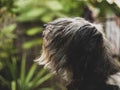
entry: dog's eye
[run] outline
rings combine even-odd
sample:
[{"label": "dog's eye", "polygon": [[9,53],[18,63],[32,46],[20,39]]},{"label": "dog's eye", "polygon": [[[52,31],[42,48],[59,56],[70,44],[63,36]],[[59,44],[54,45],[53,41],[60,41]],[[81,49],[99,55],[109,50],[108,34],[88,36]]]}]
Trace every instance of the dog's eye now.
[{"label": "dog's eye", "polygon": [[47,24],[44,24],[43,27],[43,29],[46,28]]}]

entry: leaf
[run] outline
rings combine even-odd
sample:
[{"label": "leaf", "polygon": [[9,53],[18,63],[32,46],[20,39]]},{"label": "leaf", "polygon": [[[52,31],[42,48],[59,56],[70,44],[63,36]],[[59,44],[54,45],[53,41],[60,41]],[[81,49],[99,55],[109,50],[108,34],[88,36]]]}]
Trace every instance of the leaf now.
[{"label": "leaf", "polygon": [[[48,22],[52,21],[54,17],[67,17],[65,15],[60,13],[61,12],[51,12],[53,13],[49,13],[42,16],[41,19],[42,21],[47,23]],[[49,17],[48,18],[48,16],[49,16]]]},{"label": "leaf", "polygon": [[26,7],[30,6],[35,2],[32,0],[17,0],[14,2],[14,6],[19,7],[17,8],[22,8],[22,9]]},{"label": "leaf", "polygon": [[43,29],[39,27],[35,27],[37,28],[34,28],[27,30],[26,34],[30,36],[32,36],[36,34],[41,32],[42,30]]},{"label": "leaf", "polygon": [[8,53],[4,52],[0,52],[0,57],[3,58],[8,58]]},{"label": "leaf", "polygon": [[14,31],[16,27],[16,24],[12,24],[8,26],[4,28],[3,27],[2,33],[7,34],[5,33],[10,33]]},{"label": "leaf", "polygon": [[4,67],[3,62],[0,61],[0,72]]},{"label": "leaf", "polygon": [[63,8],[63,7],[59,1],[51,0],[49,1],[47,1],[47,7],[52,10],[55,11],[62,10]]},{"label": "leaf", "polygon": [[39,45],[42,43],[42,39],[34,39],[36,40],[32,40],[24,43],[22,46],[24,49],[28,49],[34,46]]},{"label": "leaf", "polygon": [[16,90],[16,83],[17,82],[13,81],[11,83],[11,90]]},{"label": "leaf", "polygon": [[52,77],[52,74],[48,74],[46,75],[40,79],[36,82],[35,87],[39,86],[41,84]]},{"label": "leaf", "polygon": [[5,78],[0,75],[0,80],[2,83],[3,84],[7,85],[9,88],[9,83]]},{"label": "leaf", "polygon": [[39,8],[36,8],[32,9],[26,12],[21,14],[21,15],[17,17],[17,21],[23,22],[24,21],[29,21],[37,19],[38,17],[42,15],[45,11],[45,9]]},{"label": "leaf", "polygon": [[33,79],[28,85],[30,88],[34,88],[37,81],[42,78],[42,76],[46,73],[46,69],[43,69],[38,72],[36,77],[34,78]]},{"label": "leaf", "polygon": [[[37,7],[41,8],[41,5],[43,5],[42,1],[36,0],[17,0],[13,3],[15,4],[13,5],[17,7],[13,7],[12,10],[14,13],[20,13],[18,14],[26,13],[26,12],[31,10]],[[39,3],[38,4],[38,2],[39,2]]]},{"label": "leaf", "polygon": [[10,60],[6,60],[6,63],[8,68],[10,72],[10,76],[11,75],[13,80],[17,79],[16,78],[15,68],[16,69],[14,66],[14,63],[10,62]]},{"label": "leaf", "polygon": [[6,33],[6,37],[10,39],[9,40],[13,41],[12,40],[12,39],[17,37],[15,34],[11,33]]},{"label": "leaf", "polygon": [[24,53],[22,58],[21,65],[20,78],[20,85],[22,89],[24,86],[25,77],[26,67],[26,53]]},{"label": "leaf", "polygon": [[[42,16],[41,19],[42,21],[47,23],[48,22],[52,20],[54,15],[54,14],[49,13],[49,14]],[[48,18],[48,16],[49,16],[49,17]]]},{"label": "leaf", "polygon": [[37,67],[37,65],[35,64],[33,64],[30,69],[28,75],[26,77],[25,83],[27,84],[32,78]]}]

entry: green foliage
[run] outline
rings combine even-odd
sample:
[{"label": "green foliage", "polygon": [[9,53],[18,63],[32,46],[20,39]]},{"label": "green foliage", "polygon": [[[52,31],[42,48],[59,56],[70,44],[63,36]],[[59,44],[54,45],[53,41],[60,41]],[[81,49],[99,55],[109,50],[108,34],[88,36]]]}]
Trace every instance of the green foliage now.
[{"label": "green foliage", "polygon": [[[32,39],[34,40],[26,41],[25,44],[24,42],[22,46],[25,50],[26,49],[32,48],[32,47],[37,45],[41,45],[42,41],[43,40],[38,38],[36,39]],[[41,32],[42,32],[42,28],[38,27],[34,27],[36,28],[32,28],[26,31],[25,33],[29,36],[33,36]]]},{"label": "green foliage", "polygon": [[28,41],[24,43],[23,44],[23,48],[25,49],[29,49],[34,46],[39,45],[43,42],[42,41],[41,39],[36,39]]},{"label": "green foliage", "polygon": [[[61,11],[64,9],[62,5],[59,1],[54,0],[50,1],[52,0],[45,1],[43,0],[26,0],[28,1],[24,0],[19,0],[14,3],[15,8],[12,9],[12,11],[19,14],[19,16],[17,18],[18,21],[21,22],[30,21],[37,20],[41,20],[45,22],[47,22],[51,20],[56,16],[56,17],[61,16],[61,17],[65,15],[61,15],[63,14],[58,12]],[[54,6],[56,7],[53,7]]]},{"label": "green foliage", "polygon": [[[15,56],[16,52],[17,53],[13,43],[14,41],[17,37],[14,32],[14,31],[16,28],[16,24],[12,24],[2,28],[0,31],[0,70],[3,71],[5,70],[6,72],[3,74],[0,74],[0,81],[2,84],[2,86],[8,87],[9,90],[32,90],[34,89],[43,83],[50,78],[51,78],[52,75],[51,74],[47,74],[47,71],[44,69],[37,70],[38,66],[34,63],[30,66],[28,67],[31,68],[27,71],[26,67],[27,59],[26,61],[26,56],[25,52],[22,56],[23,57],[20,61],[19,57]],[[32,41],[26,42],[26,46],[24,47],[29,48],[33,47],[33,45],[39,44],[41,43],[40,39],[37,39]],[[37,33],[41,32],[41,28],[37,28],[30,29],[25,33],[31,36],[36,34]],[[4,76],[6,73],[9,77]],[[41,90],[46,90],[46,88],[45,88]],[[20,63],[20,66],[17,64]],[[53,90],[52,87],[51,90]]]},{"label": "green foliage", "polygon": [[[21,68],[19,72],[19,68],[17,66],[16,60],[14,59],[12,59],[12,62],[8,61],[7,60],[8,69],[10,70],[7,70],[11,72],[9,74],[11,77],[12,75],[11,80],[7,80],[4,76],[0,75],[0,82],[2,82],[2,84],[8,87],[10,88],[8,89],[15,90],[32,90],[34,89],[43,83],[50,78],[51,78],[52,75],[50,74],[45,73],[48,72],[44,69],[40,69],[42,70],[37,71],[38,65],[35,63],[34,63],[28,68],[30,68],[27,72],[26,69],[26,62],[25,53],[24,56],[22,60],[21,61]],[[17,74],[20,74],[20,76],[15,75]],[[50,88],[48,88],[52,90],[54,89]],[[41,89],[44,90],[46,89]]]},{"label": "green foliage", "polygon": [[9,52],[13,53],[12,48],[13,50],[12,42],[13,44],[13,40],[16,36],[17,35],[13,34],[14,29],[15,31],[16,25],[17,24],[11,24],[13,25],[8,25],[8,26],[1,29],[0,30],[0,59],[3,58],[7,58],[9,53],[5,51],[11,50]]},{"label": "green foliage", "polygon": [[0,0],[0,8],[4,7],[8,7],[6,8],[10,11],[12,10],[10,8],[12,7],[15,0]]},{"label": "green foliage", "polygon": [[42,31],[42,28],[38,27],[34,27],[36,28],[32,28],[26,31],[26,34],[30,36],[36,35],[38,33]]},{"label": "green foliage", "polygon": [[35,63],[31,65],[31,66],[27,74],[26,71],[26,60],[24,58],[26,57],[23,57],[23,59],[21,63],[21,67],[20,78],[18,78],[18,82],[16,83],[20,86],[15,90],[33,90],[34,89],[43,83],[47,80],[52,76],[51,74],[47,74],[45,69],[42,69],[37,72],[35,76],[35,71],[37,71],[37,67],[38,67]]}]

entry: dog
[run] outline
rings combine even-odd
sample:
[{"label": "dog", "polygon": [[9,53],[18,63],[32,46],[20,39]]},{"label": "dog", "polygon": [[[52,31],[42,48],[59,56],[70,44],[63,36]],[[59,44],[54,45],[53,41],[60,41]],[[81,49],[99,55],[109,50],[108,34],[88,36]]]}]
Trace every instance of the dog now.
[{"label": "dog", "polygon": [[103,32],[102,33],[102,28],[95,24],[89,22],[84,19],[79,17],[74,17],[76,18],[60,18],[48,23],[44,25],[43,35],[43,39],[42,52],[41,57],[36,60],[40,65],[45,65],[43,66],[47,68],[53,73],[59,75],[65,80],[67,84],[66,85],[67,90],[120,90],[120,66],[119,62],[113,59],[112,56],[110,45]]}]

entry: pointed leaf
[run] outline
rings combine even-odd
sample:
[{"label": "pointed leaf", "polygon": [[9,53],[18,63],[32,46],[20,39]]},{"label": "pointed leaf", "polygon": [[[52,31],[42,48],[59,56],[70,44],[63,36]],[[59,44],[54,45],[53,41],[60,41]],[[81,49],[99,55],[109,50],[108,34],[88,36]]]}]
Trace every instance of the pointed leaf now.
[{"label": "pointed leaf", "polygon": [[37,67],[37,65],[35,64],[33,64],[30,69],[28,74],[26,78],[26,82],[25,80],[26,84],[32,79],[32,78]]},{"label": "pointed leaf", "polygon": [[42,30],[43,29],[39,27],[35,27],[37,28],[34,28],[27,30],[26,34],[30,36],[32,36],[36,34],[41,32]]}]

